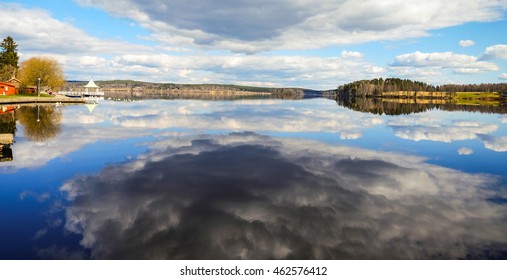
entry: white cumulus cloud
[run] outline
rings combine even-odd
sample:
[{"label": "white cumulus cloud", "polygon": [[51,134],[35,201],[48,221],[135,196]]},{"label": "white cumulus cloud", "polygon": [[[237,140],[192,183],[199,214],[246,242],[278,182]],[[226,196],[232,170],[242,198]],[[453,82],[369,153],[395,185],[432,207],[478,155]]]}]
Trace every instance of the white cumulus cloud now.
[{"label": "white cumulus cloud", "polygon": [[433,0],[423,2],[396,0],[391,1],[313,0],[248,1],[244,0],[228,1],[212,0],[208,1],[170,0],[143,1],[139,0],[120,1],[78,0],[81,5],[98,7],[112,14],[133,20],[153,32],[152,38],[173,46],[186,45],[224,49],[239,52],[258,52],[277,49],[308,49],[340,44],[358,43],[378,40],[412,38],[428,35],[429,30],[457,25],[472,21],[490,21],[502,18],[504,6],[500,1],[488,2],[476,0],[467,1],[467,6],[458,0],[441,1]]},{"label": "white cumulus cloud", "polygon": [[89,34],[67,22],[61,21],[52,17],[49,11],[41,9],[27,8],[18,4],[7,3],[2,5],[2,24],[0,24],[0,34],[8,34],[15,39],[19,46],[21,54],[57,54],[55,55],[69,54],[90,55],[96,53],[126,53],[134,51],[138,51],[147,50],[147,47],[134,45],[123,42],[112,40],[106,40],[100,39]]},{"label": "white cumulus cloud", "polygon": [[345,140],[354,140],[358,139],[362,137],[362,133],[361,132],[345,131],[341,133],[340,134],[340,139]]},{"label": "white cumulus cloud", "polygon": [[507,59],[507,45],[495,45],[487,48],[486,49],[484,53],[480,58],[482,59],[480,60],[502,59]]},{"label": "white cumulus cloud", "polygon": [[109,166],[97,174],[71,180],[60,188],[68,199],[65,210],[65,228],[81,237],[80,244],[91,252],[91,257],[101,259],[366,259],[427,259],[434,258],[455,259],[483,257],[485,251],[500,255],[506,244],[506,205],[488,201],[500,192],[484,188],[496,183],[495,178],[477,174],[469,174],[425,163],[423,158],[326,144],[314,141],[270,137],[249,133],[232,133],[227,135],[205,135],[197,137],[175,137],[160,141],[156,149],[128,163]]},{"label": "white cumulus cloud", "polygon": [[507,152],[507,136],[499,137],[488,135],[480,135],[480,138],[483,142],[485,147],[493,151],[500,152]]},{"label": "white cumulus cloud", "polygon": [[107,61],[104,58],[95,56],[84,56],[79,59],[79,62],[81,66],[103,66],[105,65]]},{"label": "white cumulus cloud", "polygon": [[469,148],[467,148],[463,147],[459,149],[458,152],[459,155],[471,155],[473,154],[473,150]]},{"label": "white cumulus cloud", "polygon": [[363,54],[359,52],[353,51],[342,51],[341,53],[341,57],[344,58],[362,58],[363,56]]},{"label": "white cumulus cloud", "polygon": [[417,51],[413,53],[404,54],[396,56],[394,63],[391,65],[394,69],[399,68],[418,68],[441,69],[447,69],[451,70],[455,73],[465,74],[485,72],[496,71],[500,68],[494,63],[479,60],[477,57],[463,54],[458,54],[451,52],[441,52],[425,53]]},{"label": "white cumulus cloud", "polygon": [[[209,78],[218,83],[237,83],[242,80],[242,84],[249,84],[253,85],[261,81],[266,85],[273,85],[280,86],[293,85],[304,86],[316,89],[327,89],[334,88],[341,82],[374,77],[385,71],[383,68],[360,59],[360,53],[348,52],[337,57],[302,56],[292,55],[260,55],[226,54],[222,55],[190,54],[184,56],[161,54],[132,54],[120,55],[113,58],[113,65],[119,69],[133,69],[130,67],[140,67],[140,71],[151,73],[150,77],[155,80],[170,76],[173,82],[185,82],[192,78],[192,82],[206,82]],[[191,77],[187,74],[191,72]]]},{"label": "white cumulus cloud", "polygon": [[475,45],[475,41],[471,40],[460,40],[459,45],[463,47],[469,47]]},{"label": "white cumulus cloud", "polygon": [[[132,24],[146,29],[149,34],[143,36],[142,40],[151,41],[149,45],[136,44],[112,38],[99,38],[77,27],[70,21],[64,21],[52,16],[50,11],[11,3],[4,4],[0,33],[12,36],[18,44],[21,60],[40,55],[51,56],[63,64],[67,79],[88,79],[91,74],[100,79],[130,79],[160,82],[191,83],[232,83],[306,87],[318,89],[329,89],[353,80],[374,78],[388,73],[400,76],[410,76],[434,83],[443,77],[442,68],[459,75],[499,70],[495,64],[484,60],[495,58],[505,58],[505,45],[490,46],[480,58],[452,53],[408,54],[397,57],[392,68],[365,61],[365,54],[357,51],[345,50],[331,57],[277,54],[267,52],[275,50],[302,50],[383,40],[393,40],[429,36],[428,31],[472,21],[492,21],[501,19],[505,7],[498,2],[470,1],[464,6],[458,0],[442,1],[431,0],[414,5],[415,1],[353,1],[349,0],[331,1],[324,0],[272,1],[209,1],[157,0],[148,2],[138,0],[118,1],[78,0],[79,5],[99,8],[115,16],[128,19]],[[427,57],[412,63],[405,61],[425,55]],[[221,50],[221,52],[210,54],[208,50]]]}]

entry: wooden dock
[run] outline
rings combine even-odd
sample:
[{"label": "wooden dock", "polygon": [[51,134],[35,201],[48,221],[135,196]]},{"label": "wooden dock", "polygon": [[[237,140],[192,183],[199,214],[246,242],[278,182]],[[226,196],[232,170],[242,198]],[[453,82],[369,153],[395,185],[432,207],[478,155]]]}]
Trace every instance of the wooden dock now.
[{"label": "wooden dock", "polygon": [[87,101],[82,98],[72,98],[64,96],[44,97],[31,97],[21,96],[18,96],[10,98],[8,97],[4,97],[0,98],[0,104],[19,104],[42,103],[72,103],[76,104],[87,103],[85,102]]}]

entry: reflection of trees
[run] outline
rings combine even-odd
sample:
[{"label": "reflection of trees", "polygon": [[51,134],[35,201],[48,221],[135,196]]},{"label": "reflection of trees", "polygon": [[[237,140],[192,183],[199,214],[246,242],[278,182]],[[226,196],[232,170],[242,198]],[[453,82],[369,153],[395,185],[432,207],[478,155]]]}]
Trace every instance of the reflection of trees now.
[{"label": "reflection of trees", "polygon": [[339,106],[345,107],[355,111],[371,113],[381,115],[398,115],[424,112],[429,110],[436,109],[447,111],[458,111],[477,112],[488,113],[507,114],[507,106],[479,105],[474,106],[457,104],[441,99],[387,99],[371,97],[342,96],[337,97],[336,101]]},{"label": "reflection of trees", "polygon": [[0,115],[0,133],[3,136],[7,136],[7,139],[0,137],[0,152],[0,162],[8,161],[12,161],[13,157],[12,154],[12,150],[9,146],[13,143],[8,140],[9,136],[14,136],[16,129],[16,124],[15,119],[14,112],[7,112]]},{"label": "reflection of trees", "polygon": [[0,145],[0,162],[11,161],[13,160],[13,155],[12,150],[10,147],[10,145]]},{"label": "reflection of trees", "polygon": [[60,126],[62,117],[62,113],[54,107],[37,105],[33,107],[21,107],[16,113],[17,118],[24,127],[25,136],[32,141],[44,141],[57,136],[61,130]]},{"label": "reflection of trees", "polygon": [[430,109],[435,108],[436,104],[407,104],[392,102],[385,102],[379,98],[372,98],[362,97],[358,98],[352,97],[354,98],[349,98],[337,99],[337,103],[341,106],[349,108],[356,111],[362,112],[366,112],[381,115],[385,114],[388,115],[397,115],[408,114],[426,111]]},{"label": "reflection of trees", "polygon": [[0,133],[2,133],[15,134],[16,128],[16,126],[14,114],[13,112],[7,112],[9,113],[1,114],[0,115]]}]

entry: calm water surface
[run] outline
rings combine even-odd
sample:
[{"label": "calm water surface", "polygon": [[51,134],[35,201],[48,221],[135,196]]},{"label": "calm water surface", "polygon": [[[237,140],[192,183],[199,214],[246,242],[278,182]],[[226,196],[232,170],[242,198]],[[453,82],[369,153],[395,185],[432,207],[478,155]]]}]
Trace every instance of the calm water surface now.
[{"label": "calm water surface", "polygon": [[507,115],[433,109],[406,115],[381,115],[354,111],[327,99],[296,100],[270,100],[203,101],[199,100],[145,100],[133,102],[102,101],[98,106],[24,107],[0,115],[1,134],[14,134],[15,143],[2,149],[0,168],[0,259],[373,259],[459,259],[466,258],[507,259]]}]

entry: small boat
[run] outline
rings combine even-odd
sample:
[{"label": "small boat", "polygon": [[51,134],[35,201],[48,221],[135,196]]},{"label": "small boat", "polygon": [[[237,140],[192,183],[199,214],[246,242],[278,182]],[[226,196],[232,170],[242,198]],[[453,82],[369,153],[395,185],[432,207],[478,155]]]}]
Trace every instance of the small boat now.
[{"label": "small boat", "polygon": [[66,97],[75,98],[82,98],[82,94],[78,92],[67,92],[64,94]]}]

